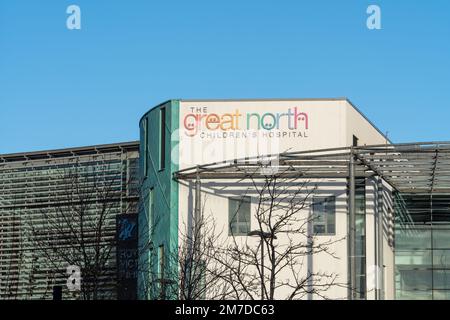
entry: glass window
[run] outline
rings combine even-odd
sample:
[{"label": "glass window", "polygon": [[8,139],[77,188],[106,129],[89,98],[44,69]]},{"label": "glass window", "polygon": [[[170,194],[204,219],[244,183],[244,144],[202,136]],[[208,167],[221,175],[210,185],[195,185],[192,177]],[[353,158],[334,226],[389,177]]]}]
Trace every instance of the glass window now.
[{"label": "glass window", "polygon": [[433,239],[433,248],[436,249],[446,249],[450,247],[450,229],[446,228],[438,228],[433,226],[433,235],[432,233]]},{"label": "glass window", "polygon": [[127,185],[128,195],[134,196],[138,196],[139,194],[139,176],[138,171],[139,163],[137,158],[132,159],[128,160],[128,164],[127,168],[128,170],[127,175],[128,173]]},{"label": "glass window", "polygon": [[400,250],[395,252],[395,261],[396,265],[401,266],[410,266],[416,268],[427,268],[431,267],[432,263],[432,250]]},{"label": "glass window", "polygon": [[164,277],[164,268],[165,256],[164,245],[160,245],[158,249],[158,272],[160,279],[163,279]]},{"label": "glass window", "polygon": [[250,231],[251,226],[250,222],[251,218],[250,207],[251,201],[250,197],[242,197],[238,198],[230,198],[228,202],[229,206],[229,236],[243,236],[247,235]]},{"label": "glass window", "polygon": [[433,288],[436,289],[446,289],[446,290],[450,289],[450,270],[433,270]]},{"label": "glass window", "polygon": [[410,291],[406,290],[402,290],[396,289],[396,299],[399,300],[431,300],[432,298],[433,292],[430,290],[424,290],[426,291],[420,290],[414,290]]},{"label": "glass window", "polygon": [[404,291],[425,290],[432,290],[432,270],[420,269],[414,268],[410,266],[397,266],[397,272],[399,272],[399,281],[397,289]]},{"label": "glass window", "polygon": [[366,201],[365,188],[366,182],[364,178],[355,178],[355,210],[356,208],[355,217],[355,236],[356,236],[355,240],[356,278],[357,276],[356,288],[359,299],[366,299],[366,215]]},{"label": "glass window", "polygon": [[450,290],[433,290],[433,299],[436,300],[450,300]]},{"label": "glass window", "polygon": [[143,126],[144,132],[144,150],[143,161],[144,177],[147,177],[148,173],[148,118],[146,118],[145,117]]},{"label": "glass window", "polygon": [[431,249],[431,230],[430,226],[422,226],[418,225],[413,228],[396,228],[395,232],[396,250],[427,249]]},{"label": "glass window", "polygon": [[335,235],[335,199],[334,195],[329,197],[313,197],[313,230],[314,234],[320,234]]},{"label": "glass window", "polygon": [[353,134],[352,145],[355,146],[353,147],[358,146],[358,141],[359,139],[354,135]]},{"label": "glass window", "polygon": [[450,250],[433,250],[433,263],[435,268],[443,268],[450,269]]},{"label": "glass window", "polygon": [[153,231],[154,225],[154,220],[155,222],[154,215],[155,215],[154,208],[154,190],[152,187],[149,191],[148,208],[148,217],[149,231],[148,229],[149,234],[149,238],[151,238],[151,235]]},{"label": "glass window", "polygon": [[165,135],[166,137],[166,108],[164,107],[160,109],[160,141],[159,145],[160,157],[160,170],[164,170],[165,166],[165,156],[166,148],[165,144],[166,140]]},{"label": "glass window", "polygon": [[396,299],[417,299],[450,299],[450,230],[449,225],[450,217],[449,196],[442,194],[425,195],[417,194],[407,194],[395,193],[396,237],[395,265],[396,269]]}]

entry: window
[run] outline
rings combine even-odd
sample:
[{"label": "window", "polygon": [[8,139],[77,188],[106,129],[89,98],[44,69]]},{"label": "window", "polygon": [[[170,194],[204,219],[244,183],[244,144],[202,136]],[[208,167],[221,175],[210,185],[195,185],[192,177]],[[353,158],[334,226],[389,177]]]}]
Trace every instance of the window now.
[{"label": "window", "polygon": [[237,198],[230,198],[228,202],[229,202],[229,236],[246,236],[250,231],[250,206],[251,202],[250,197],[241,197]]},{"label": "window", "polygon": [[152,234],[154,226],[154,214],[155,216],[154,207],[154,189],[152,188],[151,187],[149,191],[148,208],[148,218],[149,230],[148,228],[149,234],[149,239],[152,235]]},{"label": "window", "polygon": [[313,197],[313,230],[314,234],[331,235],[335,235],[335,199],[334,195],[329,197]]},{"label": "window", "polygon": [[354,147],[358,146],[358,142],[359,140],[354,134],[353,137],[352,146]]},{"label": "window", "polygon": [[160,144],[159,142],[160,148],[159,146],[160,154],[160,170],[164,170],[165,166],[165,154],[166,150],[165,146],[166,134],[165,130],[166,124],[166,107],[165,109],[164,107],[160,109]]},{"label": "window", "polygon": [[356,273],[357,281],[356,285],[357,297],[360,299],[366,299],[366,216],[365,218],[366,211],[365,182],[365,178],[355,178],[355,202],[356,210],[355,214],[356,234],[355,245]]},{"label": "window", "polygon": [[137,158],[133,158],[128,160],[127,171],[127,182],[126,180],[127,186],[128,196],[138,196],[139,194],[139,175],[138,171],[139,167],[139,163]]},{"label": "window", "polygon": [[143,125],[144,133],[144,149],[143,162],[144,176],[146,179],[148,172],[148,118],[145,118],[144,121]]},{"label": "window", "polygon": [[158,274],[160,279],[162,280],[164,277],[164,272],[165,264],[164,262],[165,258],[164,254],[165,255],[164,245],[160,245],[158,249]]}]

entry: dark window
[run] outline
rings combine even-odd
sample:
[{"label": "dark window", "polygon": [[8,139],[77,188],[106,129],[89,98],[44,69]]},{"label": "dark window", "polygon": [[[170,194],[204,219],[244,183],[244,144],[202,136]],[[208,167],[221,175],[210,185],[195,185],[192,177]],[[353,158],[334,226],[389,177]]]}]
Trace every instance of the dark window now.
[{"label": "dark window", "polygon": [[145,117],[143,127],[144,125],[144,151],[143,160],[144,177],[147,177],[148,171],[148,118],[146,118]]},{"label": "dark window", "polygon": [[357,145],[358,147],[358,141],[359,139],[354,135],[353,134],[353,139],[352,146],[356,147]]},{"label": "dark window", "polygon": [[127,185],[128,195],[134,196],[138,196],[139,194],[139,176],[138,172],[139,168],[139,163],[137,158],[132,159],[128,160],[127,173],[127,179],[126,183]]},{"label": "dark window", "polygon": [[166,140],[166,108],[161,108],[160,111],[160,162],[160,170],[164,170],[165,166],[165,156],[166,148],[165,144]]},{"label": "dark window", "polygon": [[250,206],[251,202],[250,197],[240,197],[238,198],[230,198],[228,202],[229,202],[229,236],[243,236],[247,235],[250,231],[250,217],[251,219]]},{"label": "dark window", "polygon": [[154,188],[150,188],[149,192],[148,213],[148,227],[149,237],[152,237],[154,228],[155,214],[155,210],[154,212],[155,205]]}]

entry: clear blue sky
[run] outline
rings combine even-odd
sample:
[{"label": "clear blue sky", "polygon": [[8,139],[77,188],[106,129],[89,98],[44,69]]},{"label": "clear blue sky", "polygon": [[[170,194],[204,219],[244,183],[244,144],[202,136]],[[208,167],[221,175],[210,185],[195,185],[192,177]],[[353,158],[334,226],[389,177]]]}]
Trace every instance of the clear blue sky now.
[{"label": "clear blue sky", "polygon": [[[117,142],[138,139],[138,120],[149,108],[169,98],[279,98],[302,97],[348,97],[383,131],[389,131],[390,138],[395,142],[441,140],[450,140],[450,0],[419,1],[307,0],[277,1],[253,0],[158,1],[152,0],[71,0],[0,0],[0,153],[6,153]],[[82,13],[82,30],[69,31],[66,27],[66,7],[71,4],[80,5]],[[366,28],[366,9],[369,4],[378,4],[382,11],[382,30],[371,31]]]}]

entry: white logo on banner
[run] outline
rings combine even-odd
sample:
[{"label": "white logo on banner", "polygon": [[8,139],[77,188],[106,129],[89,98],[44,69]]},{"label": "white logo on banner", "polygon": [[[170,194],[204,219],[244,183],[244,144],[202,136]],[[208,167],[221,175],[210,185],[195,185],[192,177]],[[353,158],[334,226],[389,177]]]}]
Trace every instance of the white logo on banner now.
[{"label": "white logo on banner", "polygon": [[68,277],[67,282],[67,286],[68,290],[72,292],[75,291],[80,291],[81,289],[81,272],[80,267],[76,266],[68,266],[66,270],[66,274],[70,276]]}]

